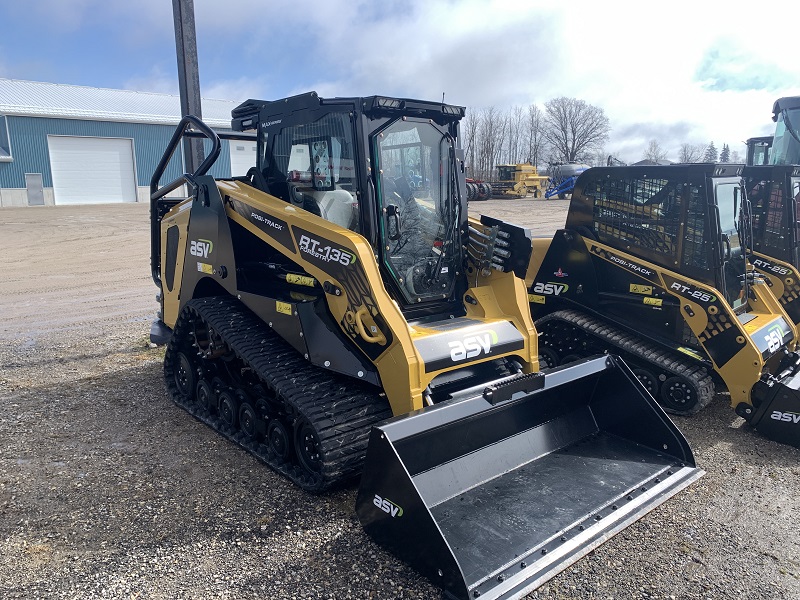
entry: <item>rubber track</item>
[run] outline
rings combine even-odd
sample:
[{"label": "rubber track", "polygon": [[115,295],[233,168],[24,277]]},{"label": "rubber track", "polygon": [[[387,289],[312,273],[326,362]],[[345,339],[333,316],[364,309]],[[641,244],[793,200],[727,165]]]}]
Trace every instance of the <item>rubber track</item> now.
[{"label": "rubber track", "polygon": [[[658,369],[687,379],[692,382],[697,393],[698,400],[692,409],[685,411],[678,411],[662,405],[665,411],[672,414],[687,415],[695,414],[710,404],[715,394],[714,383],[706,368],[692,361],[665,350],[653,346],[651,342],[599,319],[576,310],[561,310],[542,317],[535,322],[536,329],[541,334],[551,321],[562,321],[595,338],[605,345],[613,346],[623,359],[630,357],[634,363],[640,362],[652,365]],[[632,369],[640,365],[632,364]],[[660,397],[655,399],[660,402]]]},{"label": "rubber track", "polygon": [[[166,383],[174,402],[191,414],[246,450],[307,491],[316,493],[324,491],[361,472],[372,426],[392,416],[388,401],[369,386],[310,364],[254,314],[233,297],[198,298],[188,302],[177,322],[165,354],[164,371]],[[283,400],[289,414],[304,416],[315,429],[321,446],[322,466],[320,476],[311,476],[297,464],[280,460],[266,444],[249,439],[239,430],[232,430],[216,414],[203,410],[197,403],[181,401],[173,375],[175,355],[178,351],[190,348],[191,319],[201,318],[221,337],[240,360],[251,368],[267,388]]]}]

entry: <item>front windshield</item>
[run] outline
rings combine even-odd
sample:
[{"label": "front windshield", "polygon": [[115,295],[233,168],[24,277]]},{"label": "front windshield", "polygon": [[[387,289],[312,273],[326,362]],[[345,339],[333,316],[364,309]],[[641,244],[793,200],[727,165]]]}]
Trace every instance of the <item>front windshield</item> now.
[{"label": "front windshield", "polygon": [[514,179],[513,172],[514,171],[513,167],[503,166],[498,166],[498,179],[501,181],[506,181]]},{"label": "front windshield", "polygon": [[785,110],[779,114],[770,158],[771,164],[779,165],[792,164],[800,164],[800,130],[800,108]]},{"label": "front windshield", "polygon": [[455,197],[452,143],[451,138],[428,121],[408,120],[395,122],[378,135],[379,194],[381,205],[381,233],[384,240],[382,245],[386,249],[384,261],[396,281],[406,303],[417,303],[428,300],[448,298],[453,291],[459,256],[458,223],[460,204]]},{"label": "front windshield", "polygon": [[742,230],[741,221],[742,195],[739,183],[731,183],[717,184],[715,192],[717,200],[720,218],[720,229],[722,236],[723,269],[722,290],[727,301],[735,310],[746,305],[745,280],[746,264],[740,236]]}]

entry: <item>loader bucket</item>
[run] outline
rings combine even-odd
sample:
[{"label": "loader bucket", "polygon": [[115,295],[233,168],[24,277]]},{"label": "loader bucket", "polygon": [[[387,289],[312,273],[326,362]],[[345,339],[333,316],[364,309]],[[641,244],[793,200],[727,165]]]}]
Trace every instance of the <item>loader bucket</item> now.
[{"label": "loader bucket", "polygon": [[446,597],[459,599],[518,598],[537,587],[701,476],[685,438],[620,359],[605,355],[543,374],[535,385],[510,385],[512,394],[502,393],[503,385],[490,386],[462,400],[444,403],[390,420],[372,430],[356,506],[360,521],[369,535],[445,590]]},{"label": "loader bucket", "polygon": [[[800,448],[800,373],[783,378],[779,381],[774,380],[768,383],[761,381],[754,386],[751,397],[759,400],[758,407],[749,420],[750,424],[764,436],[777,442]],[[747,413],[742,415],[747,419]]]}]

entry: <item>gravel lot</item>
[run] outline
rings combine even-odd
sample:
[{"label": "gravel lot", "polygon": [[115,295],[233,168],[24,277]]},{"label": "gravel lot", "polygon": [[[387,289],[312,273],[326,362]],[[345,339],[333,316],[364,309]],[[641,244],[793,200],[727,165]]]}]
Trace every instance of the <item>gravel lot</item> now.
[{"label": "gravel lot", "polygon": [[[0,596],[4,598],[440,598],[440,592],[371,542],[363,533],[353,510],[357,484],[320,498],[303,493],[175,407],[166,396],[161,373],[162,350],[148,348],[149,323],[157,308],[149,272],[148,206],[135,204],[114,206],[10,208],[0,210],[0,245],[7,260],[0,286]],[[800,598],[800,451],[765,440],[742,425],[721,396],[696,417],[677,419],[707,475],[528,597],[533,598]],[[535,235],[548,235],[563,223],[566,201],[493,200],[470,207],[532,228]]]}]

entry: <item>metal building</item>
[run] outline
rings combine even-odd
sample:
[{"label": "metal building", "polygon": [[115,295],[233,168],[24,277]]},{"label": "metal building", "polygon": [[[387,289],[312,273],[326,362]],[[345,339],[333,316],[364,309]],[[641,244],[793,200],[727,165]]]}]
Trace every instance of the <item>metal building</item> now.
[{"label": "metal building", "polygon": [[[17,80],[0,78],[0,207],[13,206],[79,204],[148,201],[150,178],[180,118],[180,98],[172,95]],[[211,172],[216,176],[243,175],[255,162],[255,143],[223,142],[222,153]],[[202,99],[203,120],[219,131],[230,131],[231,110],[239,103],[232,101]],[[174,179],[183,171],[183,153],[177,151],[164,177],[165,182]]]}]

